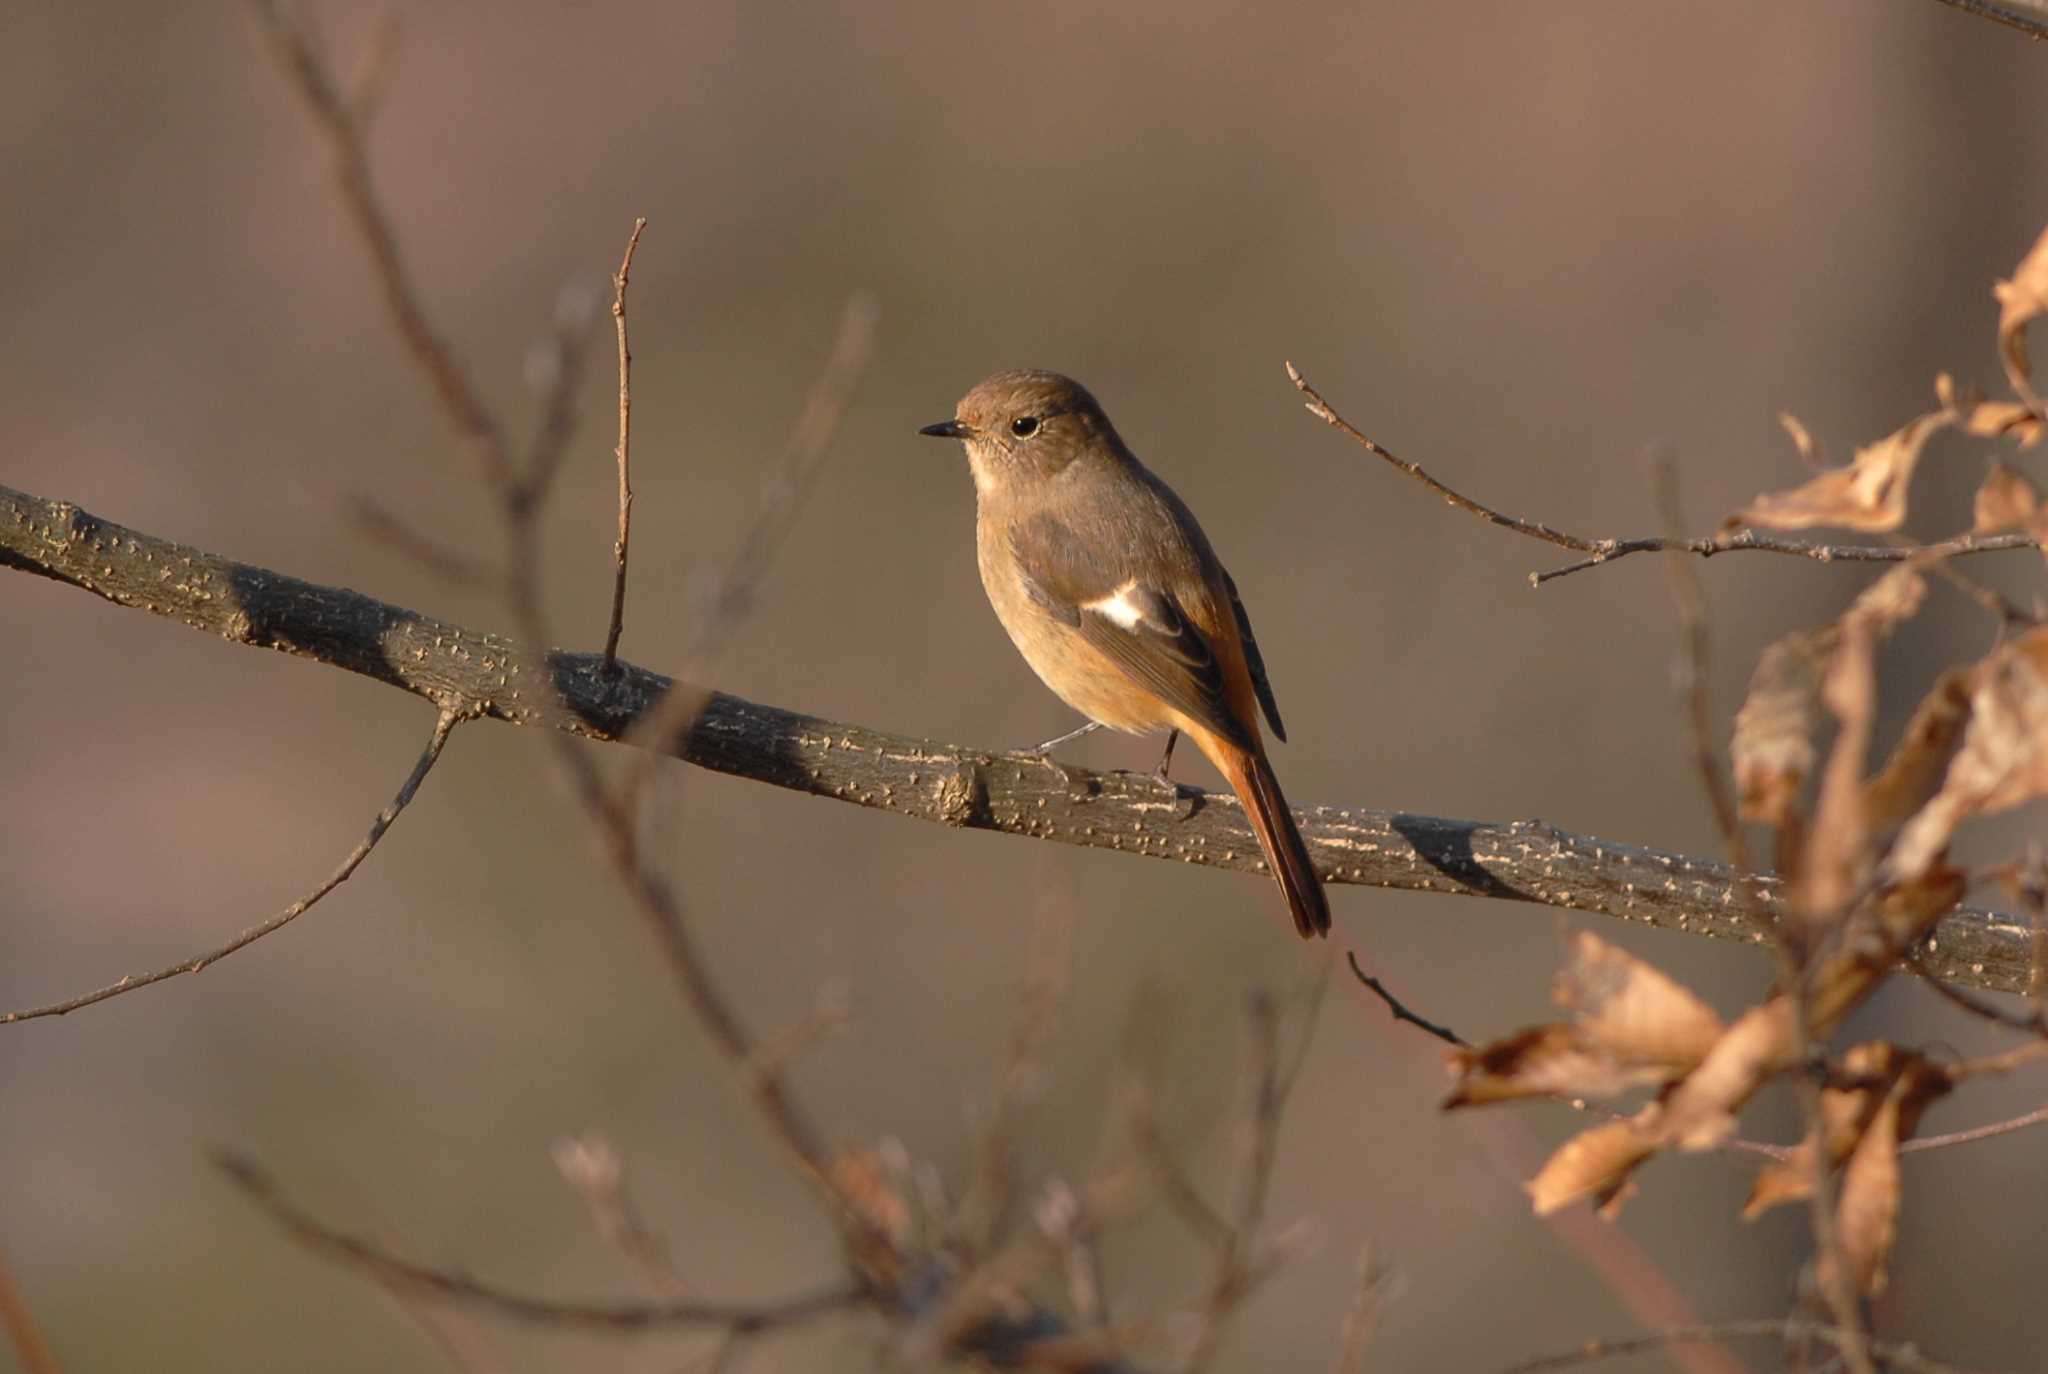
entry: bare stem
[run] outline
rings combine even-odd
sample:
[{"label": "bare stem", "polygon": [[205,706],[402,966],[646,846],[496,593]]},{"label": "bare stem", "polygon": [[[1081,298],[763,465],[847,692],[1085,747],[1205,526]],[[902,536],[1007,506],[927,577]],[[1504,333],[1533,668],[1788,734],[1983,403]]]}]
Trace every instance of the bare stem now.
[{"label": "bare stem", "polygon": [[350,877],[408,805],[438,758],[456,724],[464,717],[445,707],[414,767],[391,801],[376,815],[366,835],[323,882],[281,912],[246,929],[224,943],[170,965],[149,972],[127,975],[116,982],[58,1002],[0,1014],[0,1025],[49,1016],[59,1016],[180,975],[196,973],[294,921]]},{"label": "bare stem", "polygon": [[618,509],[613,596],[601,670],[608,677],[615,671],[617,648],[621,635],[627,581],[631,515],[633,500],[630,472],[631,364],[626,307],[626,297],[633,258],[647,223],[645,217],[636,218],[614,284],[613,313],[616,329],[619,386],[617,460],[618,488]]}]

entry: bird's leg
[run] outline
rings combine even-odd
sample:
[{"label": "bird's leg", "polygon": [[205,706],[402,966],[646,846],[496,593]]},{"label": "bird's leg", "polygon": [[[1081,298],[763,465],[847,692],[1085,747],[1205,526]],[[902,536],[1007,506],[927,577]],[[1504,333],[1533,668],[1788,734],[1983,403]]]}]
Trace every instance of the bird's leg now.
[{"label": "bird's leg", "polygon": [[1043,758],[1048,757],[1053,750],[1059,746],[1092,733],[1104,727],[1100,721],[1089,720],[1079,727],[1053,739],[1026,750],[1022,751]]},{"label": "bird's leg", "polygon": [[1170,764],[1180,732],[1177,728],[1170,731],[1162,757],[1154,775],[1159,782],[1169,785],[1174,785],[1169,775]]}]

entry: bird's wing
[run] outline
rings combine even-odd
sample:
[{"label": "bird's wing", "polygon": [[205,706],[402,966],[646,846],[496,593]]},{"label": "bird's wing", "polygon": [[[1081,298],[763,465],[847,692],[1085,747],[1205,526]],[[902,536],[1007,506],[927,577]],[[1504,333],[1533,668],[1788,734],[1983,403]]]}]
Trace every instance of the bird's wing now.
[{"label": "bird's wing", "polygon": [[1286,736],[1277,705],[1247,612],[1229,571],[1223,570],[1223,579],[1230,596],[1251,680],[1264,715],[1276,738],[1285,743]]},{"label": "bird's wing", "polygon": [[1017,522],[1009,532],[1010,549],[1032,600],[1071,626],[1134,681],[1225,738],[1249,747],[1247,722],[1240,722],[1231,708],[1225,670],[1209,640],[1170,588],[1154,585],[1102,559],[1058,517],[1042,513]]}]

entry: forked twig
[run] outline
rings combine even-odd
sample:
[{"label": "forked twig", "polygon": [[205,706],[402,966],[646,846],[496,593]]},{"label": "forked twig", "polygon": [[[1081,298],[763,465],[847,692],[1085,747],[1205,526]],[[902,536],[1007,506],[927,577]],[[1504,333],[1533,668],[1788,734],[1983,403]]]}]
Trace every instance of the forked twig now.
[{"label": "forked twig", "polygon": [[1532,587],[1637,553],[1663,551],[1708,557],[1735,551],[1757,551],[1804,557],[1823,562],[1899,562],[1921,557],[1945,558],[2040,546],[2030,535],[1965,535],[1927,545],[1835,545],[1777,538],[1748,529],[1707,537],[1589,538],[1502,513],[1458,492],[1436,479],[1418,464],[1399,457],[1346,422],[1289,361],[1286,366],[1291,380],[1306,398],[1309,412],[1392,466],[1429,488],[1450,504],[1488,522],[1545,543],[1589,555],[1574,563],[1528,576]]}]

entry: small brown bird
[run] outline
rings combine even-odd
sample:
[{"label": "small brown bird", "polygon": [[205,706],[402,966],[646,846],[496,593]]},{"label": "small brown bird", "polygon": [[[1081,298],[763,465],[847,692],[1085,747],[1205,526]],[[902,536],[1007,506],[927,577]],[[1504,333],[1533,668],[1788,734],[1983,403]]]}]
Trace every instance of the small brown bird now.
[{"label": "small brown bird", "polygon": [[1302,937],[1327,934],[1331,921],[1325,893],[1265,753],[1257,718],[1261,707],[1277,738],[1286,738],[1249,619],[1233,583],[1187,506],[1130,452],[1091,393],[1072,379],[1046,371],[1005,371],[989,376],[960,399],[953,419],[926,426],[919,433],[963,441],[976,487],[978,559],[983,583],[996,614],[1027,662],[1053,691],[1092,722],[1041,749],[1105,725],[1129,733],[1186,732],[1228,781],[1244,806]]}]

